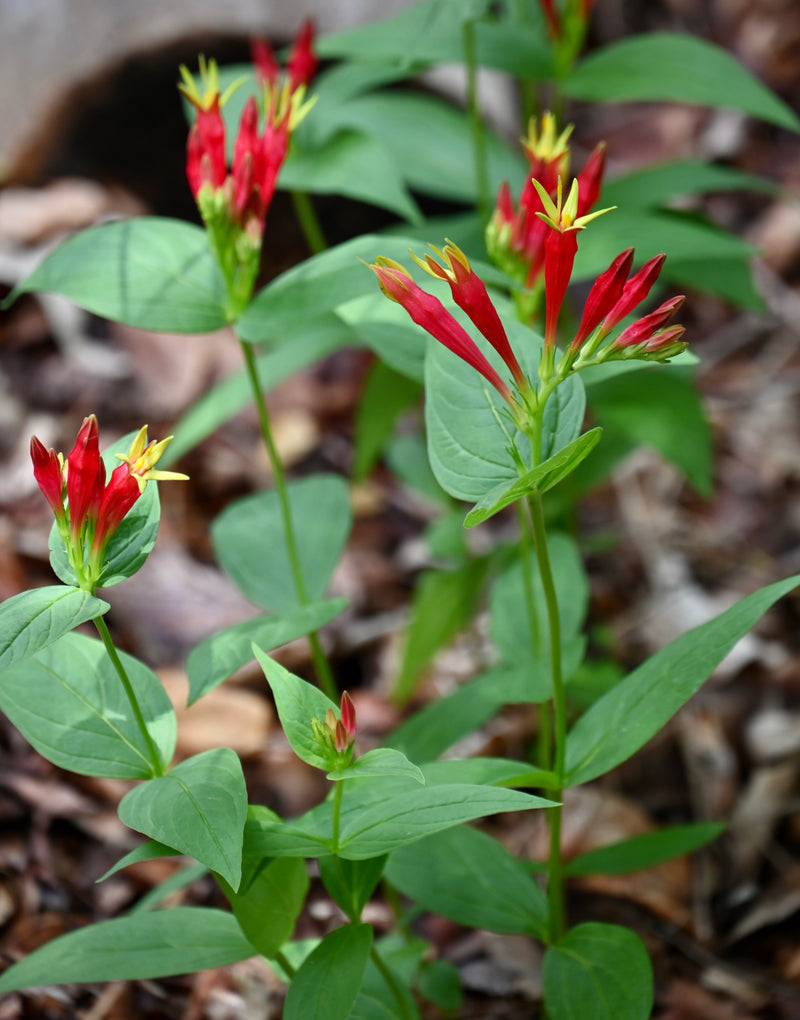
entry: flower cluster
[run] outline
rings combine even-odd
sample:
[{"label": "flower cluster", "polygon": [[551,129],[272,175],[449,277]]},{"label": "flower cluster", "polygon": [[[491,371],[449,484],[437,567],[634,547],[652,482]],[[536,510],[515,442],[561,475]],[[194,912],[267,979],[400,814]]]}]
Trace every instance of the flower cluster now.
[{"label": "flower cluster", "polygon": [[[233,315],[250,296],[258,267],[266,216],[275,191],[278,175],[287,155],[291,134],[314,103],[305,99],[306,87],[318,64],[313,52],[313,24],[306,22],[294,46],[285,78],[282,82],[277,63],[264,40],[254,44],[256,71],[261,87],[261,108],[255,96],[250,96],[244,106],[229,168],[227,157],[225,124],[221,110],[241,81],[237,81],[221,95],[217,62],[200,60],[199,81],[182,65],[180,90],[196,109],[196,119],[188,135],[186,169],[187,177],[227,285]],[[263,112],[263,130],[258,131]]]},{"label": "flower cluster", "polygon": [[186,474],[156,470],[155,466],[172,438],[147,443],[147,426],[143,426],[135,438],[127,454],[115,454],[122,462],[106,481],[106,468],[99,451],[99,431],[96,417],[92,414],[83,421],[72,450],[67,457],[46,448],[36,436],[31,439],[31,454],[36,481],[54,513],[59,533],[68,553],[70,562],[81,587],[93,590],[102,574],[105,553],[110,539],[145,488],[147,480],[186,479]]},{"label": "flower cluster", "polygon": [[340,705],[340,717],[337,718],[333,708],[329,708],[324,721],[314,718],[311,722],[312,732],[329,769],[333,771],[345,768],[349,765],[353,755],[353,748],[356,732],[356,721],[355,708],[349,695],[346,691],[342,693]]},{"label": "flower cluster", "polygon": [[[486,243],[490,257],[518,284],[528,289],[533,288],[542,276],[545,259],[545,245],[548,235],[547,225],[537,215],[546,211],[542,195],[555,199],[560,181],[565,182],[569,176],[570,159],[569,139],[573,129],[572,124],[559,133],[554,115],[545,112],[539,129],[535,120],[531,120],[528,135],[523,144],[529,163],[529,172],[516,209],[507,182],[501,185],[494,214],[487,228]],[[605,163],[605,145],[601,142],[591,154],[580,174],[574,179],[578,182],[575,218],[581,219],[589,214],[599,198]]]},{"label": "flower cluster", "polygon": [[[546,226],[544,272],[547,309],[545,339],[538,376],[549,392],[572,371],[611,360],[635,358],[663,362],[685,350],[682,325],[666,325],[685,300],[681,295],[667,300],[654,311],[635,321],[604,346],[613,329],[647,297],[665,262],[664,254],[653,257],[631,277],[634,252],[631,247],[618,255],[594,283],[588,295],[578,329],[557,366],[555,362],[556,323],[572,271],[579,231],[592,219],[607,209],[582,217],[578,216],[578,186],[576,181],[564,202],[559,184],[555,203],[544,192],[541,197],[546,210],[540,215]],[[454,301],[503,360],[515,384],[516,394],[490,363],[471,336],[438,299],[418,286],[404,266],[381,255],[370,268],[375,272],[384,295],[399,303],[419,326],[478,371],[502,395],[520,424],[539,401],[536,388],[524,373],[510,345],[506,331],[484,285],[461,250],[449,241],[443,251],[433,248],[443,264],[427,254],[424,261],[411,253],[414,261],[431,275],[448,281]]]}]

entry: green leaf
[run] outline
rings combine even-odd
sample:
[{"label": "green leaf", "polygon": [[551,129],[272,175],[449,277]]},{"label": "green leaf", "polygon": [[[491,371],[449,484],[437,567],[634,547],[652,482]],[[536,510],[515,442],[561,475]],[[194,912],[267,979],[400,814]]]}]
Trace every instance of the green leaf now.
[{"label": "green leaf", "polygon": [[132,864],[157,859],[168,856],[179,856],[178,851],[171,847],[156,840],[149,839],[126,854],[95,881],[98,883],[103,882],[119,871]]},{"label": "green leaf", "polygon": [[348,768],[328,773],[328,779],[340,781],[346,779],[383,776],[405,776],[424,784],[425,780],[422,771],[415,765],[401,752],[393,748],[381,747],[367,752],[355,760]]},{"label": "green leaf", "polygon": [[342,195],[387,209],[413,223],[421,223],[423,218],[416,203],[408,192],[404,179],[390,149],[379,139],[361,131],[345,130],[307,152],[295,147],[281,170],[281,187],[314,193]]},{"label": "green leaf", "polygon": [[[506,403],[479,373],[439,343],[430,340],[426,358],[426,418],[430,462],[436,478],[446,491],[457,498],[477,502],[500,485],[509,486],[517,482],[519,471],[509,449],[512,440],[525,464],[530,464],[529,440],[509,422]],[[542,457],[547,459],[576,439],[580,432],[585,406],[582,382],[573,374],[554,393],[545,408]],[[510,320],[507,324],[510,341],[523,369],[530,378],[537,378],[541,339],[519,323]],[[479,347],[502,376],[506,370],[496,353],[475,334]]]},{"label": "green leaf", "polygon": [[112,222],[83,230],[69,238],[44,259],[15,290],[9,301],[21,293],[39,291],[63,294],[81,307],[104,317],[144,329],[186,333],[203,333],[217,330],[226,324],[224,285],[203,228],[182,221],[157,217],[139,218]]},{"label": "green leaf", "polygon": [[[279,346],[256,357],[256,366],[264,394],[301,369],[323,358],[339,347],[352,342],[352,331],[332,312],[314,319],[304,320],[297,329],[281,337]],[[168,467],[221,426],[241,412],[253,399],[252,387],[245,368],[233,373],[215,385],[196,401],[174,427],[175,437],[160,461],[161,466]]]},{"label": "green leaf", "polygon": [[489,561],[487,557],[480,557],[448,570],[430,570],[421,575],[415,586],[400,671],[392,691],[392,699],[399,704],[405,704],[417,688],[422,672],[429,664],[434,654],[471,621],[478,603],[488,571]]},{"label": "green leaf", "polygon": [[[297,591],[286,541],[279,493],[275,489],[244,497],[229,505],[213,522],[211,532],[215,553],[220,564],[249,599],[266,608],[279,612],[291,611],[303,605]],[[321,600],[344,548],[353,522],[347,483],[339,476],[322,473],[289,482],[287,494],[307,599]]]},{"label": "green leaf", "polygon": [[480,524],[527,494],[536,492],[544,493],[554,486],[575,469],[589,454],[598,443],[603,429],[595,428],[583,434],[560,450],[556,454],[518,478],[511,486],[501,483],[482,498],[465,517],[464,526],[469,528]]},{"label": "green leaf", "polygon": [[423,997],[444,1011],[454,1011],[458,1009],[463,999],[463,993],[458,968],[448,960],[440,959],[423,960],[420,970],[418,985],[420,993]]},{"label": "green leaf", "polygon": [[780,190],[775,182],[758,175],[745,173],[733,167],[712,164],[692,159],[681,159],[642,168],[606,182],[602,189],[602,205],[617,205],[629,210],[633,208],[654,209],[681,197],[707,193],[734,190],[749,190],[775,196]]},{"label": "green leaf", "polygon": [[565,874],[574,877],[598,874],[619,875],[650,868],[669,860],[692,852],[716,839],[725,830],[725,824],[716,822],[699,823],[667,827],[656,831],[647,832],[616,843],[598,848],[574,858],[566,864]]},{"label": "green leaf", "polygon": [[377,856],[415,842],[423,837],[481,817],[506,811],[528,810],[550,806],[550,801],[514,790],[483,786],[444,784],[436,787],[423,786],[397,794],[390,803],[379,802],[341,817],[339,855],[352,859],[362,859]]},{"label": "green leaf", "polygon": [[256,950],[245,940],[232,914],[215,909],[196,907],[179,907],[171,909],[142,912],[93,924],[50,941],[4,972],[0,979],[0,994],[34,986],[81,982],[120,981],[155,978],[226,966],[256,955]]},{"label": "green leaf", "polygon": [[346,608],[348,600],[339,598],[302,606],[282,616],[261,616],[235,624],[200,642],[189,655],[187,662],[189,686],[188,706],[192,704],[230,676],[233,672],[253,659],[252,643],[266,650],[271,650],[322,627]]},{"label": "green leaf", "polygon": [[462,685],[448,695],[435,699],[413,713],[386,737],[386,743],[403,751],[409,758],[422,762],[431,762],[462,738],[475,730],[490,718],[505,704],[529,699],[521,691],[529,685],[528,664],[519,668],[497,667]]},{"label": "green leaf", "polygon": [[387,857],[382,855],[378,857],[358,861],[354,861],[328,856],[321,856],[318,861],[322,882],[330,895],[350,919],[359,918],[382,876]]},{"label": "green leaf", "polygon": [[[432,4],[425,0],[401,11],[393,17],[321,37],[318,41],[318,52],[323,57],[348,57],[377,62],[397,61],[401,67],[407,68],[445,62],[462,62],[464,58],[461,34],[453,26],[470,14],[469,9],[465,4]],[[478,21],[474,23],[476,58],[478,64],[506,71],[516,76],[540,80],[553,77],[552,49],[534,27],[507,22]]]},{"label": "green leaf", "polygon": [[[34,655],[0,672],[0,708],[41,755],[58,766],[80,774],[119,779],[147,779],[153,774],[147,745],[135,720],[125,690],[101,642],[76,633],[68,633]],[[134,689],[149,733],[160,753],[163,767],[171,761],[176,741],[176,723],[173,708],[157,676],[146,666],[126,653],[118,653]]]},{"label": "green leaf", "polygon": [[[138,571],[146,560],[156,541],[160,522],[160,503],[157,483],[149,482],[135,503],[111,537],[105,551],[103,569],[98,582],[98,587],[110,587],[123,581]],[[51,565],[57,576],[68,584],[77,584],[77,580],[70,564],[67,552],[54,521],[49,539]],[[136,434],[132,432],[122,437],[104,451],[102,457],[108,476],[120,463],[115,454],[128,452]]]},{"label": "green leaf", "polygon": [[291,981],[283,1012],[284,1020],[348,1020],[362,984],[372,942],[372,927],[362,924],[348,924],[327,935],[300,967]]},{"label": "green leaf", "polygon": [[[550,687],[548,614],[545,595],[533,550],[529,550],[527,558],[529,569],[528,581],[533,598],[536,624],[532,627],[526,599],[526,581],[522,560],[512,564],[494,583],[490,596],[490,635],[502,658],[506,663],[524,666],[534,660],[537,667],[545,666],[536,685],[538,695],[549,696]],[[561,533],[551,531],[547,543],[560,613],[562,642],[565,647],[581,633],[588,605],[588,585],[581,557],[573,539]],[[529,691],[529,700],[541,700],[535,696]]]},{"label": "green leaf", "polygon": [[80,624],[105,614],[110,608],[108,604],[88,593],[75,587],[52,585],[25,591],[6,600],[0,606],[0,670],[30,656],[54,642]]},{"label": "green leaf", "polygon": [[243,934],[260,953],[268,958],[274,956],[293,933],[299,915],[303,907],[310,883],[305,861],[299,858],[284,857],[271,861],[263,860],[255,861],[250,873],[244,872],[238,892],[234,892],[226,882],[223,887]]},{"label": "green leaf", "polygon": [[[438,97],[417,92],[396,89],[361,96],[341,106],[333,115],[333,122],[359,131],[380,143],[400,171],[406,187],[454,202],[473,203],[477,197],[472,131],[470,122],[464,111]],[[522,179],[527,164],[518,149],[513,150],[488,130],[485,136],[487,168],[490,190],[495,193],[503,181]]]},{"label": "green leaf", "polygon": [[126,794],[119,806],[119,816],[126,825],[194,858],[222,876],[235,890],[240,886],[243,830],[247,812],[247,795],[241,764],[235,752],[228,748],[216,748],[186,759],[164,775],[135,787]]},{"label": "green leaf", "polygon": [[417,402],[420,394],[420,386],[406,376],[400,374],[380,361],[376,361],[369,373],[358,407],[355,424],[353,478],[361,481],[367,476],[379,457],[400,415]]},{"label": "green leaf", "polygon": [[424,364],[426,336],[409,318],[404,309],[397,303],[388,301],[380,291],[373,291],[353,299],[338,307],[337,313],[351,327],[354,343],[359,342],[370,348],[386,365],[397,373],[419,384],[424,381]]},{"label": "green leaf", "polygon": [[[395,988],[390,988],[384,976],[376,965],[373,958],[369,958],[360,992],[348,1020],[420,1020],[420,1013],[412,991],[413,984],[427,946],[425,942],[406,933],[400,938],[396,936],[386,936],[376,942],[375,951],[394,978]],[[398,1002],[398,994],[403,1003]]]},{"label": "green leaf", "polygon": [[662,276],[677,287],[693,289],[716,296],[737,307],[760,313],[766,313],[766,304],[754,281],[751,263],[749,261],[729,259],[710,260],[704,259],[673,259],[666,264]]},{"label": "green leaf", "polygon": [[544,998],[549,1016],[554,1020],[630,1020],[649,1020],[653,1003],[653,984],[652,969],[646,949],[637,935],[629,929],[614,925],[591,922],[574,926],[560,941],[546,950],[543,967]]},{"label": "green leaf", "polygon": [[602,101],[666,100],[732,108],[793,131],[800,131],[800,121],[792,110],[725,51],[712,43],[687,35],[664,32],[644,34],[605,46],[584,58],[562,83],[565,93],[574,98]]},{"label": "green leaf", "polygon": [[600,422],[611,426],[631,443],[651,446],[679,468],[700,494],[709,496],[712,488],[712,441],[709,425],[691,371],[674,366],[648,366],[634,371],[621,373],[597,382],[587,383],[590,406]]},{"label": "green leaf", "polygon": [[363,235],[304,261],[277,277],[257,294],[237,323],[237,334],[246,341],[259,341],[280,336],[286,332],[299,329],[302,322],[314,319],[356,297],[378,292],[378,285],[373,273],[358,260],[373,262],[378,254],[397,259],[407,258],[408,247],[414,241],[404,237],[388,237],[377,235]]},{"label": "green leaf", "polygon": [[800,574],[755,591],[710,621],[692,629],[661,649],[602,697],[580,717],[568,735],[566,757],[567,784],[573,786],[601,776],[627,759],[650,739],[701,686],[736,643],[777,600],[800,584]]},{"label": "green leaf", "polygon": [[492,837],[472,827],[456,827],[397,850],[390,855],[386,870],[387,881],[422,908],[463,925],[500,933],[529,935],[544,938],[547,922],[547,907],[544,893],[528,873],[526,867]]},{"label": "green leaf", "polygon": [[253,652],[261,665],[272,691],[282,728],[295,754],[309,765],[328,771],[329,764],[314,736],[311,723],[314,718],[324,722],[328,710],[332,709],[339,718],[339,708],[320,690],[286,670],[282,665],[271,659],[254,645]]}]

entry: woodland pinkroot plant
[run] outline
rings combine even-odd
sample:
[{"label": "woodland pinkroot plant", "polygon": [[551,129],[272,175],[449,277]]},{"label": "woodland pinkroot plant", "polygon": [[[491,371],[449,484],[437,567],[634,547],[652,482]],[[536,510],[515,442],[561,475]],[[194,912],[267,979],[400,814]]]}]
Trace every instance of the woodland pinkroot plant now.
[{"label": "woodland pinkroot plant", "polygon": [[[97,420],[86,418],[67,457],[32,439],[33,474],[54,515],[49,558],[60,583],[20,593],[0,605],[0,707],[36,749],[62,769],[132,783],[118,806],[121,820],[145,839],[107,873],[148,858],[188,856],[156,898],[207,871],[221,893],[211,905],[130,911],[48,942],[0,974],[0,993],[52,983],[159,978],[262,956],[287,984],[283,1020],[416,1020],[434,1010],[459,1015],[459,973],[415,932],[413,917],[430,911],[469,927],[535,938],[543,944],[543,1008],[549,1020],[648,1020],[653,1004],[652,969],[641,938],[626,927],[592,921],[570,925],[566,891],[572,876],[643,868],[702,847],[721,833],[722,821],[672,825],[568,860],[561,839],[564,791],[604,776],[642,748],[704,683],[725,654],[800,577],[771,583],[663,648],[627,675],[615,666],[609,683],[586,650],[587,579],[571,521],[577,496],[646,436],[703,493],[710,489],[711,446],[678,313],[684,300],[668,289],[688,278],[712,294],[747,298],[748,269],[737,240],[672,206],[675,195],[720,183],[719,168],[683,162],[604,182],[605,145],[596,146],[575,178],[570,177],[572,129],[534,110],[562,108],[570,97],[651,98],[655,78],[673,99],[709,102],[696,83],[669,70],[702,62],[721,79],[715,100],[798,131],[797,117],[718,49],[688,36],[640,36],[581,58],[589,1],[446,5],[425,0],[384,23],[317,40],[311,22],[304,24],[283,69],[266,43],[254,45],[254,67],[223,68],[201,58],[198,76],[181,70],[189,122],[185,173],[203,225],[155,217],[102,224],[64,241],[17,290],[59,292],[99,315],[147,329],[190,334],[233,328],[241,344],[245,369],[212,389],[176,424],[174,441],[148,442],[145,428],[101,453]],[[177,716],[154,670],[115,647],[105,617],[115,609],[113,588],[139,570],[156,542],[160,513],[157,482],[180,477],[169,465],[252,400],[273,473],[270,487],[232,501],[210,526],[217,562],[259,612],[200,641],[185,661],[191,704],[253,661],[262,667],[284,734],[296,756],[331,785],[323,801],[295,819],[250,801],[241,762],[231,748],[210,749],[175,762]],[[353,430],[358,480],[381,458],[405,486],[422,492],[439,517],[424,535],[432,554],[411,601],[406,639],[389,696],[406,707],[435,654],[484,607],[492,660],[462,684],[409,715],[375,748],[348,692],[340,695],[319,631],[349,605],[326,595],[354,519],[348,480],[332,471],[288,479],[274,440],[265,392],[276,382],[355,341],[377,354]],[[367,234],[326,250],[310,192],[370,201],[415,225],[413,237]],[[478,60],[493,60],[518,79],[528,134],[519,153],[483,126],[476,91]],[[536,706],[535,744],[526,760],[452,757],[452,749],[504,706]],[[290,189],[312,256],[258,287],[261,253],[276,243],[268,213],[276,190]],[[404,264],[423,227],[417,193],[475,206],[461,240],[410,258],[427,276],[423,288]],[[550,837],[546,861],[522,860],[473,823],[494,813],[544,810]],[[450,60],[460,39],[469,87],[467,114],[396,84],[410,68]],[[317,940],[294,938],[311,886],[309,863],[339,913]],[[291,673],[268,653],[308,635],[317,685]],[[470,529],[513,507],[519,527],[488,528],[480,553],[463,540],[462,504],[470,504],[463,525]],[[390,927],[367,923],[366,907],[380,886],[395,916]],[[548,87],[518,74],[524,47],[526,68],[539,67]],[[424,392],[425,434],[409,432]],[[735,286],[721,279],[720,250],[735,269]],[[92,621],[101,640],[75,631]],[[580,308],[572,284],[587,283]]]}]

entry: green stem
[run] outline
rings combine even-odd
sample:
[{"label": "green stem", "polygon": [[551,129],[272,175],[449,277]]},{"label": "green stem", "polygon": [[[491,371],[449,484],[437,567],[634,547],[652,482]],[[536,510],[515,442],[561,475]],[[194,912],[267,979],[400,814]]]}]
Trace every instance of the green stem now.
[{"label": "green stem", "polygon": [[550,942],[557,942],[563,933],[565,925],[565,905],[563,863],[561,849],[562,798],[564,783],[567,728],[566,706],[561,657],[561,629],[559,609],[547,544],[546,531],[541,495],[536,493],[529,496],[527,502],[538,565],[547,608],[553,694],[554,743],[552,771],[556,777],[554,787],[547,792],[550,798],[560,803],[548,810],[550,845],[548,867],[548,922]]},{"label": "green stem", "polygon": [[344,783],[338,780],[335,785],[333,804],[332,825],[332,835],[333,853],[335,857],[338,857],[340,828],[340,817]]},{"label": "green stem", "polygon": [[278,950],[274,955],[273,959],[282,969],[290,981],[296,975],[296,968],[291,963],[282,951]]},{"label": "green stem", "polygon": [[[519,85],[523,126],[523,134],[526,130],[531,118],[538,116],[539,105],[535,82],[528,78],[519,78]],[[531,21],[530,15],[529,0],[513,0],[511,7],[513,20],[517,25],[524,26],[530,25]]]},{"label": "green stem", "polygon": [[[533,662],[540,657],[542,644],[539,614],[536,606],[531,572],[532,540],[524,507],[521,501],[517,501],[516,506],[519,520],[520,542],[524,598],[530,627],[531,647],[531,654]],[[551,724],[547,703],[542,703],[539,707],[539,723],[536,758],[540,767],[549,770],[551,757]]]},{"label": "green stem", "polygon": [[303,191],[292,191],[291,195],[296,215],[308,247],[312,254],[318,254],[327,249],[328,246],[312,202],[308,194]]},{"label": "green stem", "polygon": [[406,1000],[398,983],[395,977],[389,968],[382,959],[373,944],[370,949],[370,957],[384,979],[397,1003],[400,1010],[400,1015],[406,1020],[413,1020],[413,1015],[409,1009]]},{"label": "green stem", "polygon": [[463,42],[464,58],[467,74],[467,103],[472,134],[477,198],[477,209],[482,226],[486,225],[490,216],[491,200],[489,190],[488,163],[487,158],[486,133],[478,102],[477,89],[477,68],[475,54],[475,45],[474,22],[468,19],[463,26]]},{"label": "green stem", "polygon": [[132,709],[135,720],[140,730],[148,750],[151,765],[154,776],[164,776],[164,770],[158,749],[147,727],[132,684],[118,654],[107,626],[103,617],[96,617],[93,622],[100,636],[110,659],[120,679]]},{"label": "green stem", "polygon": [[[261,430],[271,463],[282,519],[287,551],[298,600],[304,606],[310,604],[302,572],[294,526],[291,514],[285,473],[274,440],[268,411],[260,383],[253,346],[240,339],[240,343],[257,409]],[[316,673],[322,690],[335,702],[338,698],[338,693],[329,664],[316,631],[311,631],[308,635]]]}]

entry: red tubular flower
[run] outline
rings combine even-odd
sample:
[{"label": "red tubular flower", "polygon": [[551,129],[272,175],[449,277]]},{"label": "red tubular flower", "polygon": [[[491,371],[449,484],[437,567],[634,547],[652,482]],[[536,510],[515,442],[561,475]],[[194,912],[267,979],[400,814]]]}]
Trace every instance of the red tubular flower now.
[{"label": "red tubular flower", "polygon": [[261,83],[272,86],[276,84],[280,68],[269,42],[263,38],[253,38],[250,43],[251,57],[257,76]]},{"label": "red tubular flower", "polygon": [[97,522],[89,558],[98,564],[108,541],[141,494],[139,483],[126,462],[114,469],[101,497],[97,514]]},{"label": "red tubular flower", "polygon": [[572,272],[575,256],[577,252],[577,230],[570,228],[549,230],[545,242],[545,257],[544,262],[546,305],[545,347],[555,346],[557,322]]},{"label": "red tubular flower", "polygon": [[316,73],[319,62],[313,48],[315,33],[315,27],[313,19],[307,18],[304,22],[289,53],[286,66],[289,77],[290,91],[294,92],[300,85],[309,85]]},{"label": "red tubular flower", "polygon": [[666,254],[660,254],[651,259],[631,278],[626,283],[621,296],[603,322],[603,333],[607,333],[645,299],[656,280],[666,258]]},{"label": "red tubular flower", "polygon": [[540,0],[540,5],[547,22],[549,34],[554,39],[559,39],[561,35],[561,19],[555,5],[555,0]]},{"label": "red tubular flower", "polygon": [[439,300],[418,287],[408,272],[398,263],[391,259],[379,256],[375,264],[370,266],[377,276],[381,289],[386,296],[402,305],[411,318],[415,322],[446,347],[469,364],[493,385],[508,403],[513,405],[514,401],[509,387],[501,378],[463,328],[444,307]]},{"label": "red tubular flower", "polygon": [[31,440],[30,449],[35,478],[39,487],[57,518],[62,519],[64,515],[64,488],[63,465],[61,458],[53,449],[47,450],[38,438],[34,436]]},{"label": "red tubular flower", "polygon": [[571,349],[575,352],[608,314],[620,298],[632,264],[634,249],[629,247],[614,259],[608,269],[597,278],[591,289],[584,307],[583,315],[577,332],[571,344]]},{"label": "red tubular flower", "polygon": [[685,297],[680,295],[665,302],[657,309],[632,323],[617,337],[610,344],[610,349],[619,350],[648,341],[659,331],[663,328],[685,301]]},{"label": "red tubular flower", "polygon": [[430,245],[445,263],[446,267],[441,265],[428,254],[424,261],[410,253],[415,262],[428,273],[448,282],[454,301],[467,315],[476,327],[503,359],[521,389],[527,387],[527,381],[511,347],[505,330],[483,282],[472,269],[466,255],[449,240],[442,252]]},{"label": "red tubular flower", "polygon": [[70,529],[73,539],[77,538],[88,518],[95,519],[102,489],[105,483],[105,468],[99,453],[99,434],[96,416],[92,415],[84,419],[74,446],[67,458],[67,477],[66,486],[69,508]]}]

